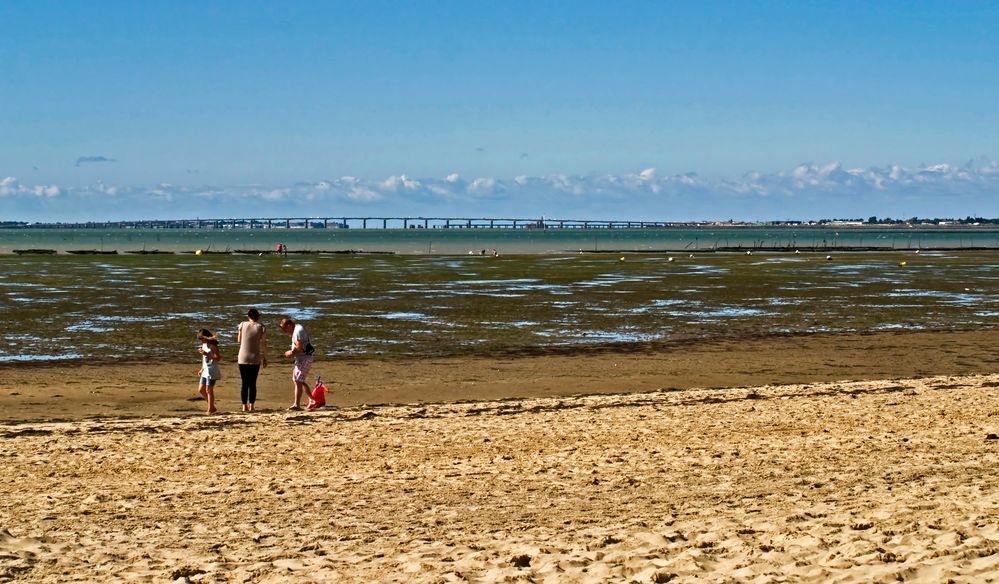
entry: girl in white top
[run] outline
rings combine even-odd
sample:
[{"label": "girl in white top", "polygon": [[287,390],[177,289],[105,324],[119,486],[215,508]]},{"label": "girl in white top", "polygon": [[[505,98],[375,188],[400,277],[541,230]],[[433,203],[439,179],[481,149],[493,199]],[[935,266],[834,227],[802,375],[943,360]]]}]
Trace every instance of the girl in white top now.
[{"label": "girl in white top", "polygon": [[197,351],[202,355],[202,366],[199,372],[199,392],[207,402],[207,415],[216,413],[214,390],[215,385],[221,377],[221,372],[219,364],[220,356],[218,339],[207,329],[201,329],[198,338],[201,343]]}]

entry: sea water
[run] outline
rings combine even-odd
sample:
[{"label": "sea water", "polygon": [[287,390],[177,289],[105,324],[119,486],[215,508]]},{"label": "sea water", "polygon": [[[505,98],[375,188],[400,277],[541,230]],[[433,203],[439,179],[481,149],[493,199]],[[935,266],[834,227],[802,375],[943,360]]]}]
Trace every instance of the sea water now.
[{"label": "sea water", "polygon": [[328,228],[324,229],[285,228],[263,229],[132,229],[110,228],[44,229],[0,229],[0,253],[10,253],[16,249],[90,250],[127,252],[160,250],[178,252],[207,251],[271,251],[281,242],[292,251],[336,251],[357,250],[406,254],[460,254],[481,252],[558,254],[579,252],[654,251],[700,251],[737,248],[778,250],[871,248],[886,249],[980,248],[999,249],[999,229],[992,228],[784,227],[704,227],[697,228],[627,229],[491,229],[487,228],[393,229]]}]

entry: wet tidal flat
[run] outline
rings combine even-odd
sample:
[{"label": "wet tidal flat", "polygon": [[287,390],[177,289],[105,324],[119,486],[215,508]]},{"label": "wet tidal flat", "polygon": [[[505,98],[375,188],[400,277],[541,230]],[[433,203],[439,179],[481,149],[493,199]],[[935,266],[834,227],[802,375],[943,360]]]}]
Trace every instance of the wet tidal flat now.
[{"label": "wet tidal flat", "polygon": [[[598,345],[674,342],[686,339],[758,337],[767,335],[904,330],[974,330],[999,325],[999,251],[912,252],[911,251],[824,254],[732,253],[528,256],[397,256],[375,255],[313,256],[0,256],[0,363],[87,359],[102,362],[152,362],[194,360],[194,331],[203,326],[231,336],[248,307],[258,307],[275,336],[277,318],[287,316],[306,322],[321,353],[358,356],[453,356],[555,351]],[[284,337],[271,342],[283,347]]]}]

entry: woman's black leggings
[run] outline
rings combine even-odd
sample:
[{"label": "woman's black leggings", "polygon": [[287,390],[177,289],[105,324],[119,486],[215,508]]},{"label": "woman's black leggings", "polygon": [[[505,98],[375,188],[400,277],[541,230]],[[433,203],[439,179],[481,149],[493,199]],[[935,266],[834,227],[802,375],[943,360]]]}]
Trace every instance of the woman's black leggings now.
[{"label": "woman's black leggings", "polygon": [[255,403],[257,389],[256,384],[260,368],[260,364],[238,364],[242,382],[241,391],[241,400],[243,404],[251,404]]}]

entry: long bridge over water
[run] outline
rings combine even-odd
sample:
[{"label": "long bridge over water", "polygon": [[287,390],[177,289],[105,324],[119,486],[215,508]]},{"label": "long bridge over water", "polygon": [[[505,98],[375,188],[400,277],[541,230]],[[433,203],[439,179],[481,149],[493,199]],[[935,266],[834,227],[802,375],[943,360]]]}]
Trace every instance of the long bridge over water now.
[{"label": "long bridge over water", "polygon": [[545,219],[461,217],[359,217],[337,216],[333,217],[291,217],[152,220],[30,224],[25,227],[36,228],[164,229],[344,229],[348,228],[375,229],[399,228],[404,229],[635,229],[648,229],[674,227],[691,227],[699,225],[692,223],[647,221],[560,219]]}]

